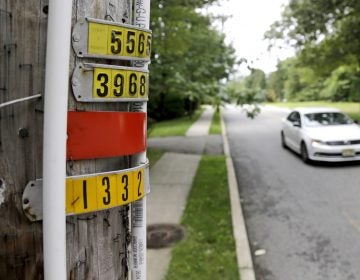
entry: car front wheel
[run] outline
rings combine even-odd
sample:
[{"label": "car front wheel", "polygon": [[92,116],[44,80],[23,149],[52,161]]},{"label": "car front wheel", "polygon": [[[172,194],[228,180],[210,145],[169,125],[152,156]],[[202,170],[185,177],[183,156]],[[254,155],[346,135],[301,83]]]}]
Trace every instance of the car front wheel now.
[{"label": "car front wheel", "polygon": [[282,147],[286,149],[287,147],[286,141],[285,138],[284,133],[285,132],[281,131],[281,143]]},{"label": "car front wheel", "polygon": [[305,143],[303,141],[301,144],[301,157],[304,163],[309,163],[310,161],[307,148]]}]

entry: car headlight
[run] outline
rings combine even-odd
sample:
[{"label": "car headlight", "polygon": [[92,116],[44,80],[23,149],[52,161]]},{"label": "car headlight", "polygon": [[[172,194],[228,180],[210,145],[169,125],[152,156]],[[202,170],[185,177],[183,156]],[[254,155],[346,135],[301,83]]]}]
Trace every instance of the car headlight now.
[{"label": "car headlight", "polygon": [[315,146],[327,145],[326,142],[320,140],[314,139],[312,139],[311,142],[312,146],[317,147]]}]

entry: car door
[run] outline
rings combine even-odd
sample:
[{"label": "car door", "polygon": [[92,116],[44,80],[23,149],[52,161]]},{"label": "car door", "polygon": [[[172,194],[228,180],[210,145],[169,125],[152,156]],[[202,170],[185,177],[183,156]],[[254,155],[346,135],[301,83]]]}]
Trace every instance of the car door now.
[{"label": "car door", "polygon": [[299,137],[301,125],[301,122],[300,113],[296,111],[295,111],[291,113],[290,113],[286,120],[284,128],[284,134],[286,139],[285,139],[288,146],[294,150],[299,151]]}]

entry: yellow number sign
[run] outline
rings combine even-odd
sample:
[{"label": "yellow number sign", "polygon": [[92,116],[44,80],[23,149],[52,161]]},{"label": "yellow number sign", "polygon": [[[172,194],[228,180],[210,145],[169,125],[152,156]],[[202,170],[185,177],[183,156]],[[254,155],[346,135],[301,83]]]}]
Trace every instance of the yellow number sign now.
[{"label": "yellow number sign", "polygon": [[88,31],[88,54],[108,56],[117,56],[121,57],[145,59],[150,59],[151,47],[151,32],[147,30],[142,30],[131,27],[132,26],[118,24],[114,25],[97,22],[91,22],[90,20]]},{"label": "yellow number sign", "polygon": [[144,168],[143,167],[136,169],[130,169],[127,171],[123,171],[120,173],[110,173],[84,177],[69,177],[66,181],[66,210],[67,214],[78,214],[102,210],[130,203],[143,197],[145,193],[144,186]]},{"label": "yellow number sign", "polygon": [[93,98],[139,98],[143,99],[148,97],[148,87],[149,79],[148,72],[137,71],[133,70],[101,68],[94,68],[93,83]]}]

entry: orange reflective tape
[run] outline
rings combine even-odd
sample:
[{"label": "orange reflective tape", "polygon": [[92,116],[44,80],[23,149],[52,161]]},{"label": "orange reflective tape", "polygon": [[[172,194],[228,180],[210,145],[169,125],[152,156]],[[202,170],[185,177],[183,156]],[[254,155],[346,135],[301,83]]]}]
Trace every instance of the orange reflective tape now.
[{"label": "orange reflective tape", "polygon": [[73,111],[68,113],[68,123],[67,132],[68,136],[67,143],[67,159],[71,159],[75,160],[82,159],[91,159],[130,155],[145,151],[146,147],[146,113],[142,112],[77,112]]}]

